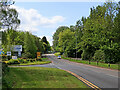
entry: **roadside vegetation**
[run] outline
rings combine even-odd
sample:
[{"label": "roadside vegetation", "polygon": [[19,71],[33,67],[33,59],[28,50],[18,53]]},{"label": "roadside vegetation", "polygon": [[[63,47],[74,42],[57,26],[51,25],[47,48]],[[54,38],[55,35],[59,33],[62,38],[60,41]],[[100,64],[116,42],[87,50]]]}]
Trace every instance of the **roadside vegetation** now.
[{"label": "roadside vegetation", "polygon": [[[112,64],[108,63],[110,64],[107,63],[95,61],[85,60],[74,59],[69,57],[65,57],[63,56],[60,58],[64,59],[74,62],[85,64],[87,64],[100,67],[112,69],[120,70],[120,68],[119,64]],[[56,55],[54,56],[59,56],[60,55],[59,52],[54,54]]]},{"label": "roadside vegetation", "polygon": [[89,88],[89,87],[75,77],[70,74],[67,72],[59,69],[51,68],[35,67],[10,67],[8,72],[7,73],[3,78],[4,82],[3,80],[3,89],[6,88]]},{"label": "roadside vegetation", "polygon": [[14,66],[19,65],[34,65],[47,64],[52,62],[47,60],[49,59],[48,58],[44,58],[36,59],[38,58],[32,59],[25,59],[20,58],[16,59],[11,59],[7,61],[2,61],[5,63],[9,65],[14,65],[12,66],[16,65]]},{"label": "roadside vegetation", "polygon": [[[120,2],[115,2],[111,0],[107,2],[106,2],[102,5],[97,5],[99,6],[90,8],[90,15],[87,17],[83,17],[75,23],[77,24],[69,26],[71,27],[65,26],[58,27],[56,31],[53,36],[53,47],[55,52],[60,52],[60,55],[67,57],[76,58],[81,58],[83,61],[70,60],[72,61],[79,62],[88,63],[88,61],[94,61],[90,63],[95,66],[94,62],[97,62],[98,60],[99,64],[98,66],[107,67],[108,63],[112,64],[111,65],[111,68],[117,69],[118,67],[118,65],[117,65],[120,61]],[[100,63],[100,62],[104,62],[102,63]]]}]

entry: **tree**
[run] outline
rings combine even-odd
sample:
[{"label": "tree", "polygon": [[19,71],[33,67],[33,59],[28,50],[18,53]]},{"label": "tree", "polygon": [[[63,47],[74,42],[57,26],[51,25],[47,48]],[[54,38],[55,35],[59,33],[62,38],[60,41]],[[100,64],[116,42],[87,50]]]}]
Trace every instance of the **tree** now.
[{"label": "tree", "polygon": [[41,41],[43,42],[44,49],[44,53],[49,53],[47,52],[51,50],[51,48],[49,42],[48,42],[46,37],[44,36]]},{"label": "tree", "polygon": [[[74,43],[70,41],[73,41],[75,33],[74,35],[74,31],[73,33],[70,29],[66,29],[68,30],[64,30],[63,32],[60,32],[58,36],[59,36],[59,41],[58,39],[59,43],[59,47],[61,47],[59,49],[61,53],[64,53],[68,56],[70,52],[71,53],[73,53],[69,51],[70,47],[68,46],[70,46]],[[69,52],[69,53],[68,53],[68,52]]]},{"label": "tree", "polygon": [[28,31],[27,33],[26,31],[25,35],[24,39],[25,37],[24,42],[24,52],[25,54],[24,55],[29,58],[35,58],[36,56],[37,48],[35,44],[34,37],[33,39],[32,33],[31,35]]},{"label": "tree", "polygon": [[59,45],[58,44],[59,36],[58,36],[60,32],[62,32],[67,29],[69,29],[69,27],[65,26],[60,26],[60,28],[59,26],[53,36],[53,47],[55,51],[59,51]]},{"label": "tree", "polygon": [[[12,29],[16,29],[20,24],[20,20],[18,18],[18,13],[15,9],[11,9],[8,4],[8,2],[4,2],[0,3],[0,14],[1,12],[0,17],[0,28]],[[4,4],[5,4],[5,5],[4,6]]]}]

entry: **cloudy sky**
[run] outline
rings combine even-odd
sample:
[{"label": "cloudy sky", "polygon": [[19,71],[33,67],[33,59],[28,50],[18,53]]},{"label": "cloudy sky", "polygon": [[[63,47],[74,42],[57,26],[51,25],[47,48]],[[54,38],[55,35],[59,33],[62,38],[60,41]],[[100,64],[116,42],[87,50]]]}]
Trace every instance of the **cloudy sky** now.
[{"label": "cloudy sky", "polygon": [[[88,16],[90,12],[90,8],[94,6],[101,5],[104,3],[102,2],[88,2],[90,1],[82,2],[68,2],[70,1],[64,2],[42,2],[38,0],[39,1],[34,2],[31,0],[32,2],[25,0],[20,0],[22,1],[17,0],[15,4],[10,7],[15,8],[16,8],[19,14],[19,17],[21,21],[21,24],[19,28],[17,29],[25,31],[29,31],[35,35],[42,38],[44,36],[46,36],[48,41],[50,42],[50,45],[52,45],[52,37],[54,33],[59,26],[66,26],[75,25],[76,21],[80,19],[81,19],[82,15],[83,16],[87,17]],[[24,2],[25,1],[27,2]]]}]

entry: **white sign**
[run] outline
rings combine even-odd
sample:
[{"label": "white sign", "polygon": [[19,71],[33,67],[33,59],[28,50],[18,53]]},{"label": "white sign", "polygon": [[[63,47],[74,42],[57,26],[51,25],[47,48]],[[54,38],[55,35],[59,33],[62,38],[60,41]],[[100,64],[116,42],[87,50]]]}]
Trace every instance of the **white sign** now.
[{"label": "white sign", "polygon": [[12,59],[17,59],[17,56],[12,56]]},{"label": "white sign", "polygon": [[13,50],[12,48],[13,51],[22,52],[22,45],[13,45]]},{"label": "white sign", "polygon": [[7,56],[11,56],[11,52],[9,50],[7,53]]}]

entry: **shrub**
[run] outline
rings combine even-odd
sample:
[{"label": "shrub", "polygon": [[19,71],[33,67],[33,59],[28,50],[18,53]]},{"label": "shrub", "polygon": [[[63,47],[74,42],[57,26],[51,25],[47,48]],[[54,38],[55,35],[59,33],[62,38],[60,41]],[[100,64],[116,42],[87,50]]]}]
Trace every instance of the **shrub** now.
[{"label": "shrub", "polygon": [[88,60],[92,58],[92,51],[91,53],[86,50],[85,49],[81,55],[83,60]]},{"label": "shrub", "polygon": [[100,50],[96,50],[93,58],[94,58],[95,61],[101,61],[105,60],[105,56],[104,51]]},{"label": "shrub", "polygon": [[18,59],[20,63],[24,63],[24,59],[18,58]]},{"label": "shrub", "polygon": [[24,63],[28,63],[28,62],[25,58],[23,62]]},{"label": "shrub", "polygon": [[27,53],[23,53],[22,56],[24,58],[32,58],[32,53],[31,55],[28,51]]},{"label": "shrub", "polygon": [[14,64],[20,64],[19,60],[15,59],[10,59],[8,63],[9,65]]},{"label": "shrub", "polygon": [[36,58],[36,61],[42,61],[41,58]]}]

